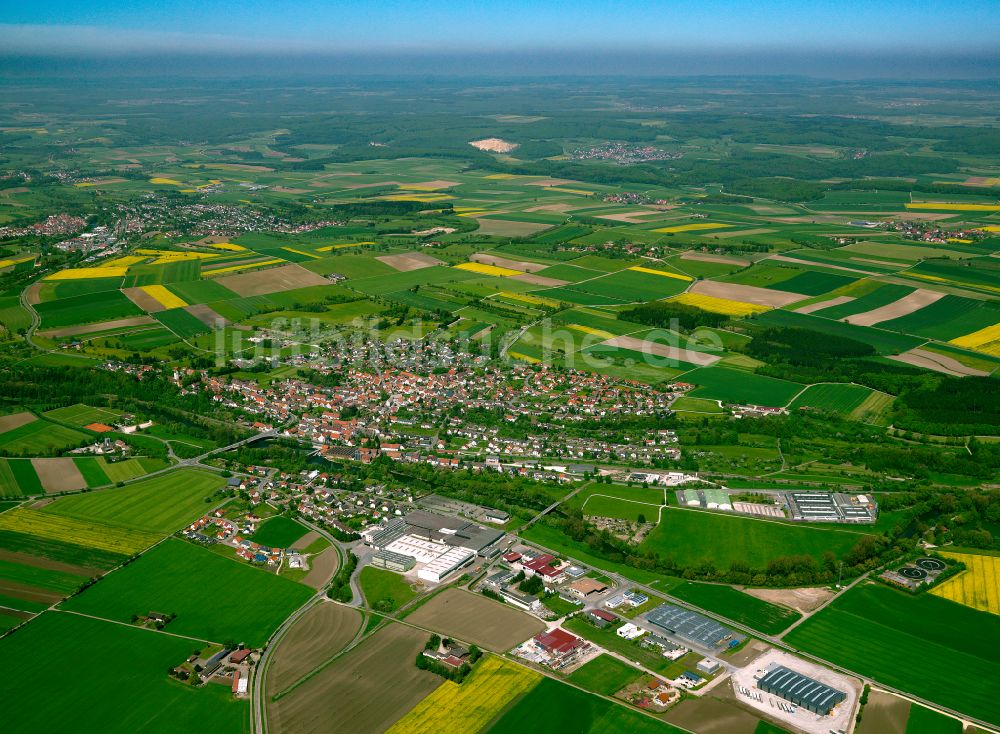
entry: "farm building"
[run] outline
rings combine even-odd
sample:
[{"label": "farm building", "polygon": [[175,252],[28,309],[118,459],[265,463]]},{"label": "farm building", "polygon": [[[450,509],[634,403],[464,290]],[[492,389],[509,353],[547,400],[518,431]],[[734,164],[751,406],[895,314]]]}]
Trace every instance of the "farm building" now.
[{"label": "farm building", "polygon": [[646,615],[649,622],[684,640],[708,649],[716,649],[725,646],[735,648],[744,638],[726,627],[705,616],[671,604],[661,604]]},{"label": "farm building", "polygon": [[757,682],[758,688],[817,714],[828,715],[835,706],[847,698],[846,693],[780,665],[776,665],[765,673]]}]

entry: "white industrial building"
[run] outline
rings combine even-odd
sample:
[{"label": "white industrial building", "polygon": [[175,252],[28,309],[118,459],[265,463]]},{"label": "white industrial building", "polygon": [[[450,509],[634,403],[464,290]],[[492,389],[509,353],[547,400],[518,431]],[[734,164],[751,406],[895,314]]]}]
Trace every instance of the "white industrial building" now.
[{"label": "white industrial building", "polygon": [[475,553],[465,548],[452,548],[425,564],[423,568],[419,569],[417,573],[418,578],[437,583],[449,574],[475,558]]}]

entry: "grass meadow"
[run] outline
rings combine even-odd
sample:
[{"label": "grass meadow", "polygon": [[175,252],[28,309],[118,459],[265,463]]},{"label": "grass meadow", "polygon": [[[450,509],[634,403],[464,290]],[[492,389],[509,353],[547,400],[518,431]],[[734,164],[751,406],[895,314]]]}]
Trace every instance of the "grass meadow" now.
[{"label": "grass meadow", "polygon": [[[10,636],[0,640],[0,656],[15,674],[5,684],[4,731],[8,734],[27,734],[66,728],[68,721],[75,732],[167,734],[200,730],[235,734],[245,730],[249,716],[249,704],[234,700],[227,686],[208,685],[201,689],[169,679],[166,670],[180,663],[200,645],[193,641],[60,612],[46,612]],[[72,684],[52,685],[54,671],[62,671],[72,678]],[[76,664],[67,659],[67,650],[72,650]]]},{"label": "grass meadow", "polygon": [[262,645],[281,622],[312,595],[313,591],[307,587],[240,561],[224,557],[182,540],[171,538],[143,555],[136,561],[106,577],[83,593],[64,602],[65,609],[127,623],[134,614],[145,614],[152,610],[178,615],[166,628],[170,632],[218,642],[232,640],[256,647]]}]

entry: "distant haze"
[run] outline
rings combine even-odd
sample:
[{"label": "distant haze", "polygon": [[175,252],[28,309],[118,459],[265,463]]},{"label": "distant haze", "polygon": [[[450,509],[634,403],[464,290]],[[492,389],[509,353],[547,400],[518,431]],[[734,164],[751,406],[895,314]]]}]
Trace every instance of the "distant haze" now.
[{"label": "distant haze", "polygon": [[224,73],[467,74],[801,74],[844,77],[985,78],[1000,76],[1000,2],[989,0],[828,1],[824,0],[702,0],[696,3],[666,0],[486,1],[400,0],[354,1],[254,0],[226,3],[209,0],[131,0],[127,3],[98,0],[35,0],[6,6],[0,22],[0,73],[17,75],[67,71]]}]

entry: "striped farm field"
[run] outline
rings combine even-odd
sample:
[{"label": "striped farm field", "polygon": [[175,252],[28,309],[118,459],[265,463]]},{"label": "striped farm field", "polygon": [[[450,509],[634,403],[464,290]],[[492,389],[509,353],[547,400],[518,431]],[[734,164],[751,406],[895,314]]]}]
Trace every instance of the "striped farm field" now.
[{"label": "striped farm field", "polygon": [[678,225],[652,230],[657,233],[676,233],[727,228],[735,225],[716,223],[691,223],[689,224]]},{"label": "striped farm field", "polygon": [[464,270],[485,275],[503,277],[517,275],[521,275],[522,271],[475,262],[467,262],[454,266],[457,269]]},{"label": "striped farm field", "polygon": [[145,285],[140,286],[141,290],[156,300],[166,309],[179,308],[187,306],[189,304],[162,285]]},{"label": "striped farm field", "polygon": [[942,552],[944,556],[964,563],[967,569],[932,589],[929,593],[978,610],[1000,615],[1000,557],[948,552]]},{"label": "striped farm field", "polygon": [[754,313],[761,313],[768,310],[768,307],[744,302],[720,298],[712,296],[690,293],[685,293],[674,297],[671,301],[695,307],[705,311],[726,315],[744,317]]},{"label": "striped farm field", "polygon": [[0,531],[8,531],[48,539],[125,555],[131,555],[148,547],[159,540],[159,536],[148,532],[110,525],[103,523],[61,516],[23,508],[16,508],[0,515]]},{"label": "striped farm field", "polygon": [[690,281],[694,279],[687,275],[673,272],[655,269],[639,266],[633,266],[626,269],[633,271],[656,275],[686,281]]},{"label": "striped farm field", "polygon": [[246,262],[242,264],[202,271],[205,277],[214,277],[222,274],[245,270],[253,268],[260,268],[287,262],[279,258],[273,258],[260,261],[252,262]]},{"label": "striped farm field", "polygon": [[463,734],[481,731],[513,701],[532,690],[543,677],[538,673],[495,656],[488,656],[479,663],[467,680],[461,684],[446,681],[388,730],[388,734]]},{"label": "striped farm field", "polygon": [[805,407],[826,410],[843,414],[850,414],[863,403],[872,393],[872,389],[859,385],[842,383],[824,383],[812,385],[797,396],[789,406],[793,410]]},{"label": "striped farm field", "polygon": [[140,481],[126,487],[64,497],[46,506],[42,516],[75,518],[101,523],[109,523],[134,529],[144,533],[172,533],[194,520],[206,509],[205,498],[210,496],[226,482],[212,473],[189,469],[181,469]]}]

